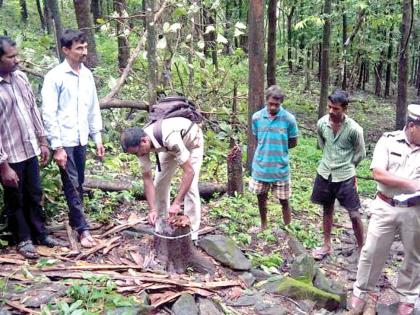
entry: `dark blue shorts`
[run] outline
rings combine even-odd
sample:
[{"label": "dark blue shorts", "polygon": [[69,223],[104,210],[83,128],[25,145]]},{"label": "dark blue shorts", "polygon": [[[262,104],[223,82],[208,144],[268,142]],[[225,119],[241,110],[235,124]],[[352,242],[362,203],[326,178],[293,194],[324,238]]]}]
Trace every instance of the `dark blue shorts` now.
[{"label": "dark blue shorts", "polygon": [[339,200],[340,205],[348,211],[358,211],[361,207],[359,196],[357,192],[356,182],[356,178],[352,177],[344,181],[340,182],[333,182],[330,180],[325,179],[317,173],[314,183],[311,199],[312,202],[318,204],[325,206],[332,206],[337,198],[338,202]]}]

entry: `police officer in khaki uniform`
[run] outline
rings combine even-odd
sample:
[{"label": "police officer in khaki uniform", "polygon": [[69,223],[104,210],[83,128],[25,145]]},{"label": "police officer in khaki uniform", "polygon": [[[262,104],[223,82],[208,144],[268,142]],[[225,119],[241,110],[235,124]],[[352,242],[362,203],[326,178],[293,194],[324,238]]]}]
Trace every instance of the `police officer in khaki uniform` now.
[{"label": "police officer in khaki uniform", "polygon": [[398,309],[398,315],[413,314],[414,304],[419,294],[420,286],[420,105],[410,104],[408,108],[408,115],[407,122],[403,130],[385,133],[378,142],[375,148],[371,166],[374,178],[379,186],[377,196],[371,206],[372,215],[369,224],[366,241],[362,249],[351,303],[351,310],[348,314],[375,314],[377,295],[374,291],[379,277],[382,271],[396,234],[399,234],[404,248],[404,261],[399,272],[396,289],[400,298]]}]

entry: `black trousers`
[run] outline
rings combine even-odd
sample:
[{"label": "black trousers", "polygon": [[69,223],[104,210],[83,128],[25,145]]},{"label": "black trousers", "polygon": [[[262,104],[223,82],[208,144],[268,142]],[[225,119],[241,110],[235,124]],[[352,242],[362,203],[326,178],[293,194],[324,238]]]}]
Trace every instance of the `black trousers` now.
[{"label": "black trousers", "polygon": [[4,189],[4,198],[5,210],[8,220],[8,227],[14,238],[19,242],[29,240],[33,238],[37,239],[45,237],[47,234],[43,221],[41,200],[42,194],[38,160],[36,156],[22,162],[16,163],[9,163],[10,167],[16,172],[19,179],[18,188],[10,187],[2,185]]},{"label": "black trousers", "polygon": [[84,214],[83,199],[83,190],[82,186],[84,182],[84,176],[86,157],[86,146],[76,146],[74,147],[63,147],[67,154],[67,162],[66,169],[60,169],[62,182],[63,182],[63,189],[69,210],[69,223],[71,227],[79,233],[83,232],[85,230],[89,228]]}]

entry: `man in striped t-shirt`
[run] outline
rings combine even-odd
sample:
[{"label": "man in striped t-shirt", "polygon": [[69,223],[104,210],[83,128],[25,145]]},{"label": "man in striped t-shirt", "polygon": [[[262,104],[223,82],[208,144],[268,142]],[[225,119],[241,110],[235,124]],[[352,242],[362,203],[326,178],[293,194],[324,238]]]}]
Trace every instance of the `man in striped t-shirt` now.
[{"label": "man in striped t-shirt", "polygon": [[284,95],[281,91],[278,86],[273,85],[268,88],[266,92],[266,106],[262,109],[254,114],[252,118],[252,131],[257,143],[252,165],[252,177],[249,187],[250,191],[257,194],[259,208],[261,220],[261,229],[267,228],[267,198],[268,192],[271,188],[273,194],[280,202],[282,206],[283,218],[285,225],[289,224],[291,220],[291,213],[288,201],[291,194],[290,182],[288,149],[295,147],[297,143],[298,130],[295,117],[281,106],[284,99]]},{"label": "man in striped t-shirt", "polygon": [[323,151],[323,156],[317,170],[317,175],[314,184],[311,200],[315,203],[319,204],[323,206],[323,233],[324,239],[323,246],[314,250],[313,255],[315,259],[320,260],[332,252],[331,241],[331,231],[333,222],[334,204],[336,199],[340,202],[341,206],[348,211],[357,242],[358,253],[363,245],[363,225],[360,216],[359,210],[361,206],[357,191],[355,167],[365,158],[366,154],[362,127],[346,115],[347,108],[349,100],[348,93],[341,90],[335,90],[328,98],[328,107],[329,113],[320,119],[317,124],[317,132],[319,145]]}]

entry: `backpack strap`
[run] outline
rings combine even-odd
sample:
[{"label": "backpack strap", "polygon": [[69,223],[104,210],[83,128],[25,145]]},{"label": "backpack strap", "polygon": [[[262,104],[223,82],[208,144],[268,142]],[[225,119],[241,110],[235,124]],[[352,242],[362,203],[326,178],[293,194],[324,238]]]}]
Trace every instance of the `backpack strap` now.
[{"label": "backpack strap", "polygon": [[[153,135],[157,142],[162,146],[163,146],[162,131],[162,119],[160,119],[156,121],[153,127]],[[161,166],[160,161],[158,156],[158,152],[155,152],[156,161],[157,165],[158,172],[161,172]]]}]

